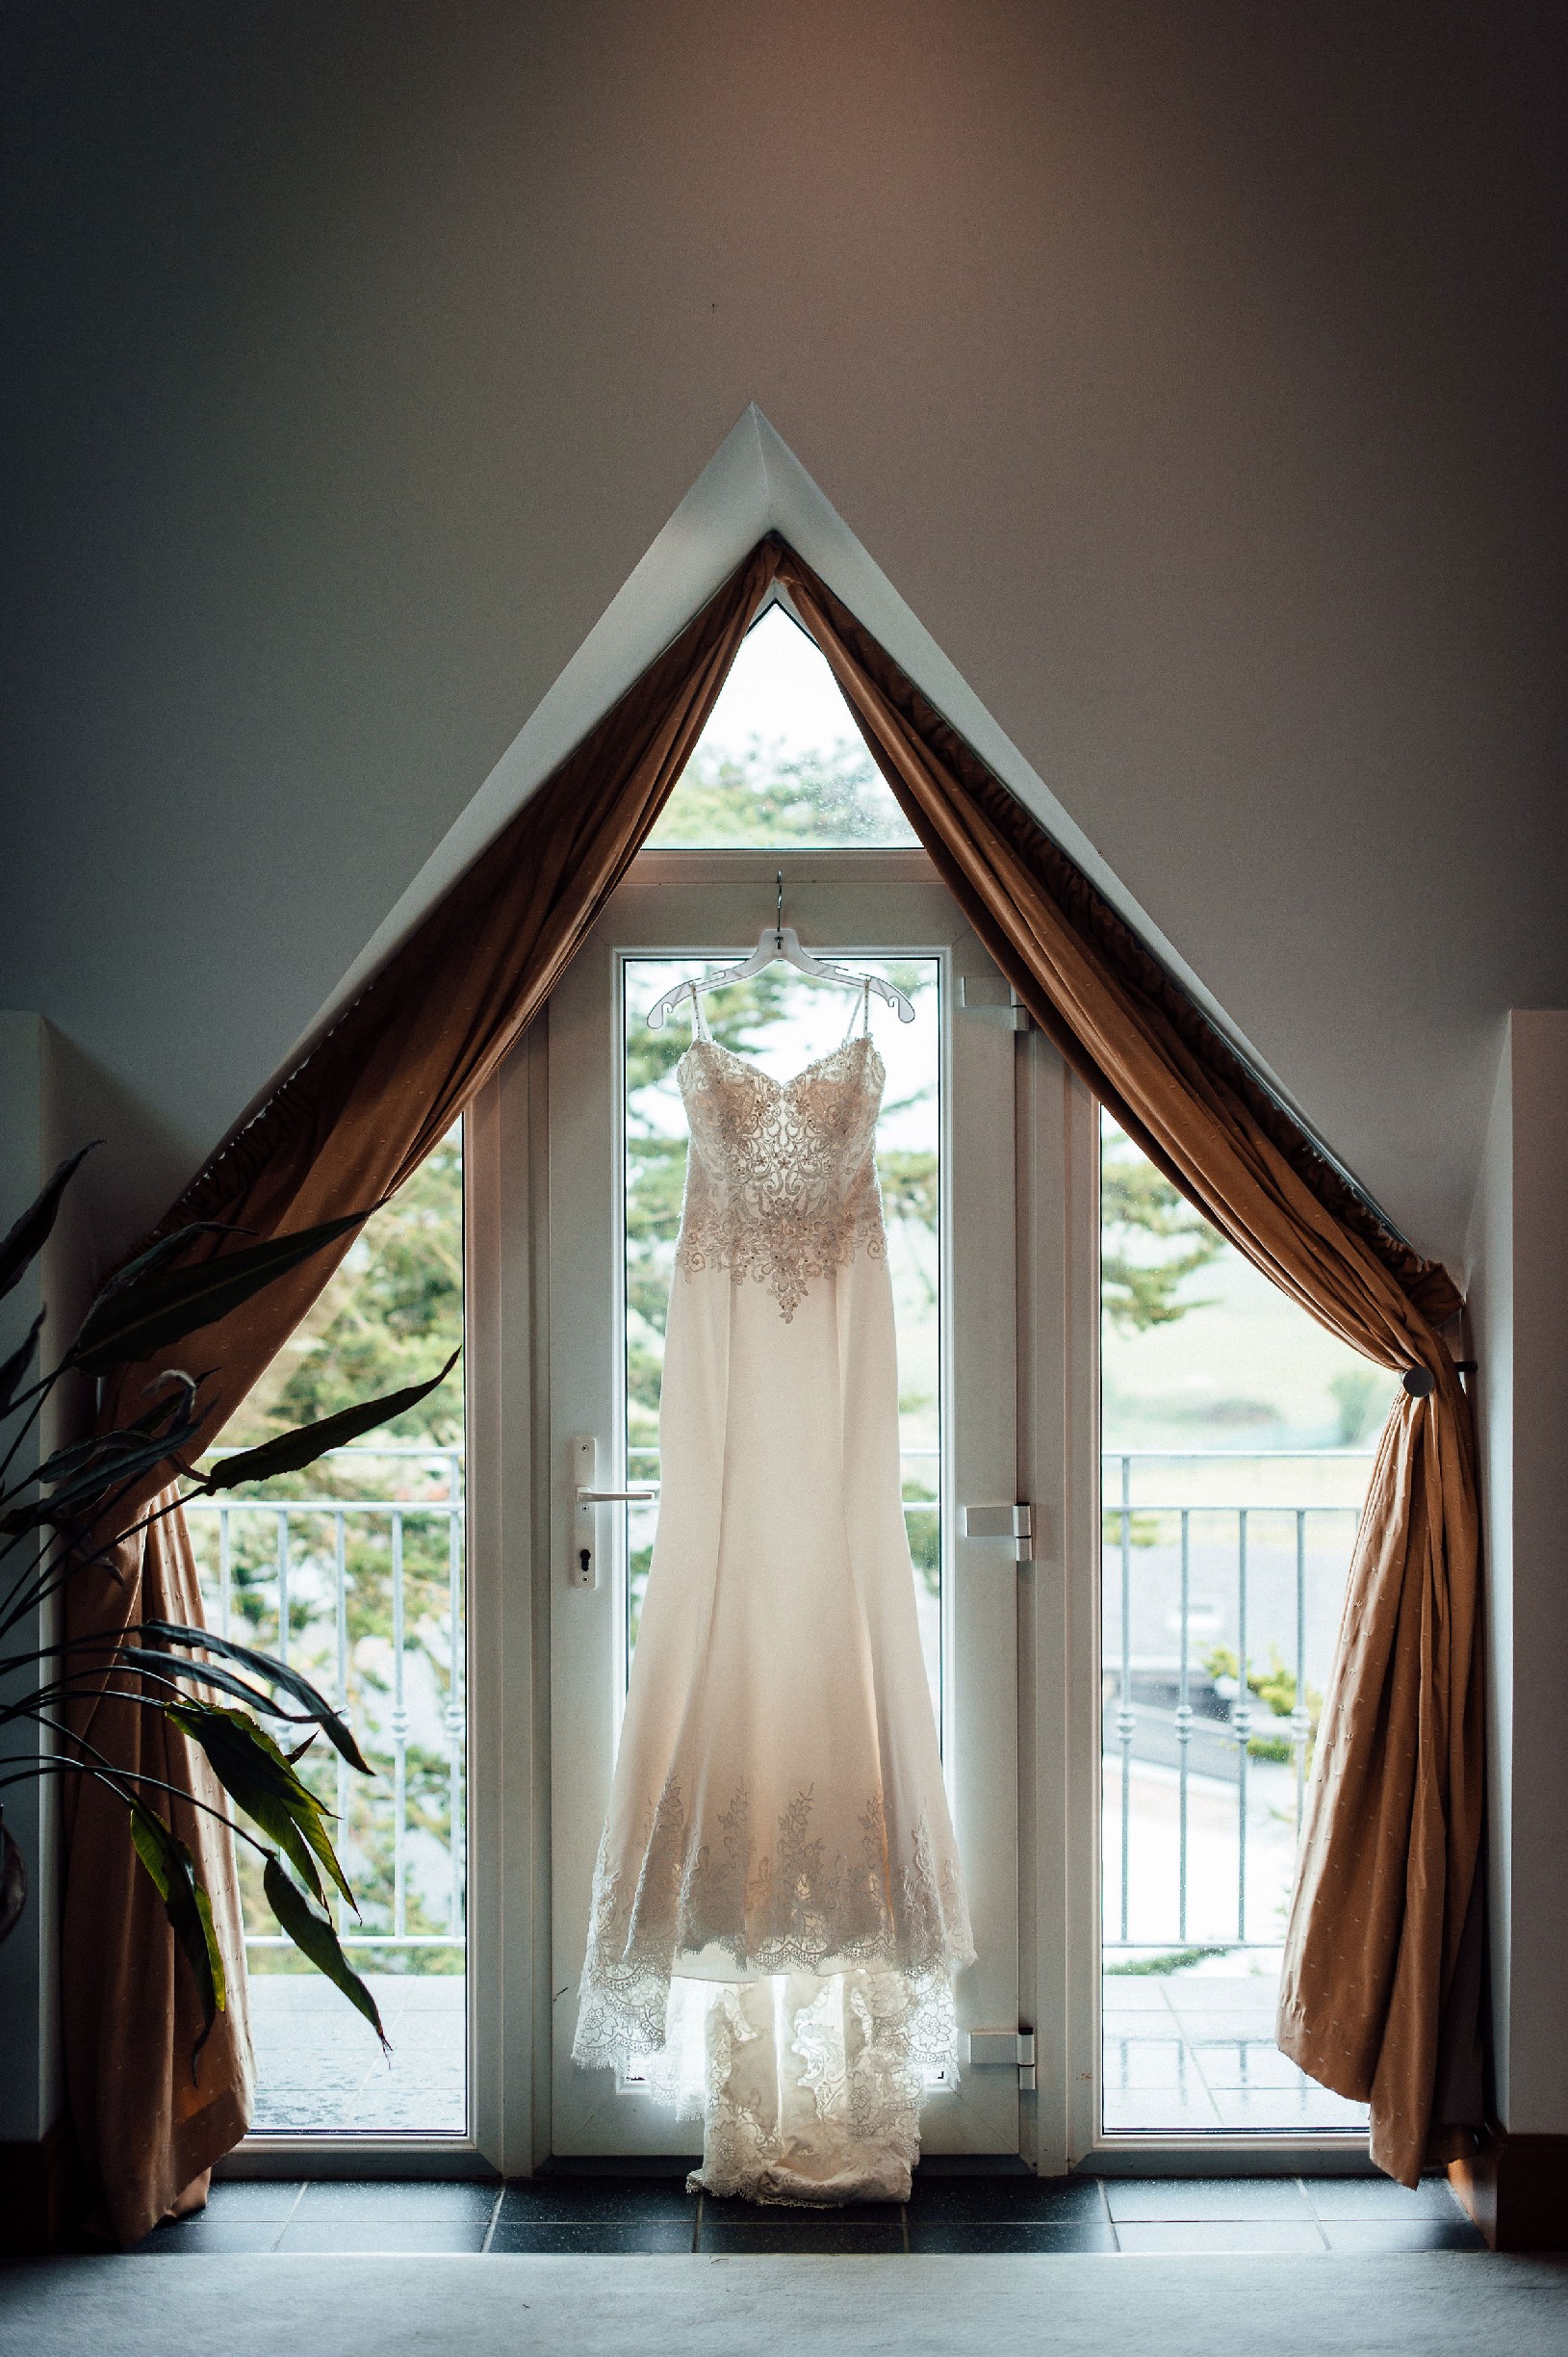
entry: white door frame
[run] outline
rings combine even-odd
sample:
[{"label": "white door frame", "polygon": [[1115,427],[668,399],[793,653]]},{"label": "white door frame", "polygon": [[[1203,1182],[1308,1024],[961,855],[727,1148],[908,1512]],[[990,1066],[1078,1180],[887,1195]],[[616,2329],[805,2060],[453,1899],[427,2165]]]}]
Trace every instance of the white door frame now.
[{"label": "white door frame", "polygon": [[[551,2154],[550,1566],[555,1485],[550,1477],[547,1411],[551,1308],[543,1231],[527,1208],[549,1200],[549,1017],[541,1015],[464,1122],[468,1466],[470,2134],[466,2137],[253,2137],[218,2165],[222,2175],[530,2175]],[[1020,2151],[1045,2176],[1088,2162],[1103,2172],[1370,2171],[1364,2137],[1102,2137],[1099,2127],[1100,1702],[1099,1674],[1098,1110],[1038,1030],[1017,1038],[1017,1474],[1034,1512],[1035,1558],[1017,1579],[1019,1982],[1022,2011],[1036,2031],[1038,2091],[1021,2099]],[[668,863],[714,855],[642,854]]]},{"label": "white door frame", "polygon": [[[474,2148],[506,2175],[528,2175],[553,2150],[551,1908],[550,1635],[559,1484],[550,1463],[548,1383],[552,1308],[549,1291],[550,1051],[547,1010],[472,1111],[468,1125],[471,1731],[470,1971]],[[1001,1806],[1018,1808],[1018,2011],[1039,2032],[1038,2094],[1021,2098],[1018,2148],[1044,2172],[1058,2171],[1092,2141],[1097,2113],[1097,1950],[1092,1940],[1068,1978],[1069,1936],[1095,1923],[1097,1769],[1069,1795],[1064,1751],[1069,1742],[1092,1762],[1097,1747],[1094,1667],[1097,1504],[1097,1134],[1093,1105],[1040,1033],[1015,1034],[1006,1003],[968,1016],[996,1029],[1015,1058],[1017,1387],[1013,1414],[1016,1493],[1033,1503],[1038,1561],[1015,1575],[999,1563],[984,1566],[993,1607],[1017,1619],[1017,1783]],[[655,882],[711,879],[716,854],[642,854],[632,871]],[[809,879],[870,855],[795,854],[786,861],[792,896]],[[889,875],[931,884],[924,854],[881,854]],[[721,865],[769,879],[778,855],[717,855]],[[1088,2033],[1067,2031],[1069,1995]],[[505,1871],[508,1846],[524,1870]]]}]

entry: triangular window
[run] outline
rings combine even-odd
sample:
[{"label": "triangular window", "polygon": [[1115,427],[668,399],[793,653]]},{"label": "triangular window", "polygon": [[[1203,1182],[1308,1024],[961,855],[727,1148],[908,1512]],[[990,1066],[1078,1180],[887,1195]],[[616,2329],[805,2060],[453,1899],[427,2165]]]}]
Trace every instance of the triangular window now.
[{"label": "triangular window", "polygon": [[872,761],[825,659],[800,626],[775,605],[752,627],[737,655],[702,738],[649,840],[649,848],[737,848],[791,845],[873,847],[913,845],[917,840]]}]

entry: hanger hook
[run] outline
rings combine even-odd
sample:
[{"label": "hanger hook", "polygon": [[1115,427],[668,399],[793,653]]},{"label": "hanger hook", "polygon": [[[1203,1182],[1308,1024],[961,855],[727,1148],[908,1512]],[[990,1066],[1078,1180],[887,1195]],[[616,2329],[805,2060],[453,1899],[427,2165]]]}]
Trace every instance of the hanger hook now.
[{"label": "hanger hook", "polygon": [[783,917],[784,894],[782,868],[777,872],[776,942],[776,946],[782,949]]}]

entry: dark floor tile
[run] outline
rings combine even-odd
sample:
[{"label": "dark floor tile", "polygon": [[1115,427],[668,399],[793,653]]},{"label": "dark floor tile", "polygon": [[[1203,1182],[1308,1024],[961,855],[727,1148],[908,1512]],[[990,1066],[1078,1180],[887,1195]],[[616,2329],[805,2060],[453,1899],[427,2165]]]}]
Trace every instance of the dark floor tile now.
[{"label": "dark floor tile", "polygon": [[847,2226],[885,2225],[902,2226],[903,2205],[893,2202],[861,2201],[840,2205],[805,2205],[766,2203],[705,2194],[702,2201],[705,2237],[708,2222],[724,2218],[750,2219],[760,2218],[782,2226],[826,2219],[839,2222]]},{"label": "dark floor tile", "polygon": [[1302,2180],[1307,2199],[1322,2219],[1375,2219],[1392,2222],[1432,2218],[1453,2221],[1465,2215],[1446,2178],[1435,2176],[1423,2179],[1414,2190],[1384,2178],[1310,2178]]},{"label": "dark floor tile", "polygon": [[295,2221],[300,2224],[329,2224],[349,2216],[368,2220],[479,2223],[487,2226],[501,2189],[500,2185],[458,2181],[318,2181],[306,2185]]},{"label": "dark floor tile", "polygon": [[1113,2220],[1166,2222],[1250,2219],[1272,2219],[1310,2224],[1311,2215],[1298,2179],[1276,2178],[1192,2179],[1105,2179],[1105,2189]]},{"label": "dark floor tile", "polygon": [[954,2253],[1038,2254],[1092,2252],[1114,2253],[1118,2247],[1115,2232],[1104,2219],[1052,2222],[989,2217],[938,2216],[910,2212],[909,2240],[912,2254]]},{"label": "dark floor tile", "polygon": [[1106,2215],[1099,2179],[1084,2177],[1042,2179],[1032,2176],[992,2178],[928,2178],[916,2174],[909,2207],[911,2218],[1049,2222],[1105,2221]]},{"label": "dark floor tile", "polygon": [[975,2176],[993,2177],[1011,2176],[1032,2178],[1035,2173],[1017,2154],[942,2154],[929,2153],[920,2160],[913,2173],[915,2183],[940,2178]]},{"label": "dark floor tile", "polygon": [[1462,2216],[1455,2218],[1324,2220],[1322,2227],[1331,2251],[1342,2254],[1377,2255],[1437,2251],[1485,2251],[1486,2242],[1472,2221]]},{"label": "dark floor tile", "polygon": [[273,2249],[283,2229],[280,2223],[260,2221],[226,2223],[201,2215],[154,2229],[135,2248],[141,2255],[228,2255],[265,2253]]},{"label": "dark floor tile", "polygon": [[437,2253],[477,2253],[482,2249],[488,2221],[438,2220],[412,2217],[402,2222],[346,2214],[335,2219],[294,2223],[283,2229],[276,2246],[283,2253],[314,2252],[340,2255],[420,2255]]},{"label": "dark floor tile", "polygon": [[489,2245],[491,2255],[621,2255],[687,2253],[693,2248],[695,2215],[685,2219],[658,2215],[565,2218],[499,2219]]},{"label": "dark floor tile", "polygon": [[543,2176],[508,2184],[501,2194],[501,2222],[525,2222],[535,2219],[590,2220],[612,2217],[693,2218],[697,2197],[686,2192],[683,2178],[571,2178]]},{"label": "dark floor tile", "polygon": [[303,2189],[299,2181],[244,2180],[223,2180],[213,2183],[206,2208],[199,2215],[208,2219],[229,2223],[285,2222],[295,2210]]},{"label": "dark floor tile", "polygon": [[1324,2255],[1323,2233],[1310,2218],[1300,2221],[1254,2219],[1119,2222],[1116,2231],[1120,2251],[1127,2254],[1195,2255]]},{"label": "dark floor tile", "polygon": [[748,2215],[713,2215],[705,2200],[699,2246],[704,2255],[828,2255],[842,2256],[903,2255],[905,2246],[902,2225],[890,2221],[854,2222],[842,2212],[771,2213],[753,2208]]}]

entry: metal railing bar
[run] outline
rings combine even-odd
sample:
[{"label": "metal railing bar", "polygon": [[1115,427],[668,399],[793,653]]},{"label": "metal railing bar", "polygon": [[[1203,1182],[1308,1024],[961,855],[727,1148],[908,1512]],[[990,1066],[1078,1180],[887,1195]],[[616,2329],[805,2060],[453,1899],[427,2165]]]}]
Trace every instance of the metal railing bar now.
[{"label": "metal railing bar", "polygon": [[[415,1932],[398,1935],[346,1931],[340,1935],[340,1944],[345,1948],[424,1948],[456,1949],[467,1948],[466,1936],[432,1932]],[[244,1943],[246,1948],[290,1949],[295,1944],[283,1934],[245,1933]]]},{"label": "metal railing bar", "polygon": [[[413,1442],[389,1442],[380,1445],[349,1444],[322,1452],[318,1462],[332,1460],[375,1460],[395,1457],[407,1459],[452,1460],[461,1463],[466,1453],[462,1444],[424,1444]],[[216,1446],[199,1452],[196,1462],[205,1462],[244,1453],[250,1443]]]},{"label": "metal railing bar", "polygon": [[287,1668],[289,1661],[291,1609],[289,1591],[290,1558],[289,1536],[289,1514],[287,1509],[280,1509],[277,1515],[276,1539],[276,1556],[278,1586],[277,1617],[278,1620],[278,1659]]},{"label": "metal railing bar", "polygon": [[399,1935],[406,1930],[406,1822],[407,1789],[406,1762],[408,1717],[405,1700],[403,1522],[399,1513],[392,1517],[392,1578],[394,1702],[391,1716],[394,1754],[394,1926]]},{"label": "metal railing bar", "polygon": [[1247,1775],[1252,1714],[1248,1677],[1249,1659],[1247,1640],[1247,1509],[1238,1509],[1238,1696],[1230,1716],[1238,1748],[1238,1940],[1246,1940],[1247,1802]]},{"label": "metal railing bar", "polygon": [[449,1683],[446,1721],[450,1751],[449,1770],[450,1931],[456,1936],[463,1922],[465,1871],[463,1806],[463,1774],[466,1723],[462,1649],[462,1549],[455,1505],[456,1461],[451,1469],[454,1511],[449,1519],[449,1595],[448,1604]]},{"label": "metal railing bar", "polygon": [[443,1518],[460,1517],[463,1510],[460,1500],[455,1506],[449,1500],[356,1499],[292,1499],[285,1501],[236,1498],[222,1504],[213,1499],[193,1498],[184,1501],[186,1515],[250,1513],[294,1515],[304,1514],[330,1515],[339,1512]]},{"label": "metal railing bar", "polygon": [[1189,1777],[1193,1717],[1189,1693],[1190,1611],[1190,1516],[1185,1510],[1181,1516],[1180,1664],[1176,1729],[1180,1767],[1179,1806],[1178,1913],[1179,1938],[1186,1939],[1188,1897]]},{"label": "metal railing bar", "polygon": [[[1131,1512],[1123,1511],[1121,1518],[1120,1562],[1121,1583],[1121,1671],[1118,1698],[1118,1726],[1121,1748],[1120,1837],[1120,1923],[1122,1938],[1127,1937],[1130,1916],[1131,1748],[1138,1719],[1131,1701],[1130,1645],[1131,1607]],[[1122,1493],[1124,1509],[1128,1501],[1129,1476],[1125,1463],[1122,1468]]]},{"label": "metal railing bar", "polygon": [[1311,1719],[1307,1701],[1306,1674],[1305,1512],[1297,1513],[1296,1552],[1296,1595],[1297,1607],[1295,1708],[1290,1716],[1297,1757],[1296,1832],[1299,1843],[1303,1819],[1307,1749],[1311,1735]]},{"label": "metal railing bar", "polygon": [[[335,1518],[335,1585],[337,1658],[337,1707],[341,1716],[348,1722],[348,1662],[346,1515],[340,1512]],[[347,1763],[340,1753],[335,1753],[337,1824],[340,1829],[347,1828],[349,1803]],[[340,1935],[344,1927],[346,1904],[340,1894],[334,1894]]]},{"label": "metal railing bar", "polygon": [[1107,1518],[1160,1514],[1171,1515],[1188,1513],[1197,1515],[1231,1515],[1244,1511],[1255,1515],[1288,1516],[1302,1514],[1346,1514],[1360,1515],[1361,1506],[1348,1502],[1265,1503],[1249,1501],[1244,1506],[1238,1502],[1212,1504],[1195,1500],[1141,1501],[1125,1504],[1118,1500],[1102,1504],[1100,1512]]},{"label": "metal railing bar", "polygon": [[1137,1448],[1129,1449],[1106,1449],[1101,1452],[1102,1461],[1148,1462],[1153,1461],[1173,1463],[1221,1461],[1272,1463],[1284,1461],[1374,1463],[1376,1451],[1344,1448],[1249,1449],[1205,1448],[1179,1449]]}]

